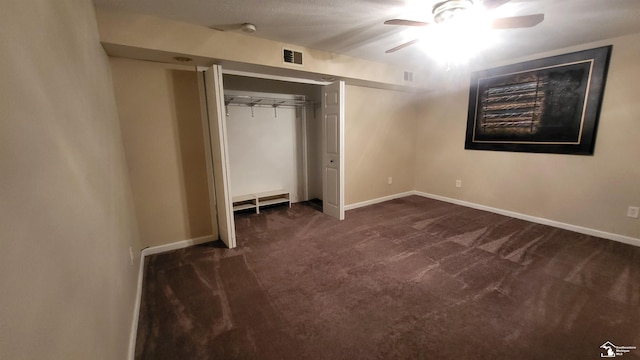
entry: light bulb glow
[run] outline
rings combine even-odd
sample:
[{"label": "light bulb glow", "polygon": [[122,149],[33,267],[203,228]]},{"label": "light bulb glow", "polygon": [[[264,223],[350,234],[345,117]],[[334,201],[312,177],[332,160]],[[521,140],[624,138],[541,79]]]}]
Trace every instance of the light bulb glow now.
[{"label": "light bulb glow", "polygon": [[490,29],[491,20],[486,11],[481,7],[475,6],[463,11],[456,11],[455,16],[450,17],[438,24],[431,25],[425,29],[420,38],[420,44],[426,53],[437,61],[446,64],[458,64],[465,63],[482,50],[489,46],[493,42],[493,38]]}]

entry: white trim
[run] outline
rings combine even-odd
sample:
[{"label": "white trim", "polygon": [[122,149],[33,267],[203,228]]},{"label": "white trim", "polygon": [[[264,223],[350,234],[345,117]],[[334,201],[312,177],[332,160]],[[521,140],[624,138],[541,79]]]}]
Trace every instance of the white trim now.
[{"label": "white trim", "polygon": [[217,240],[212,234],[207,236],[199,237],[197,238],[179,241],[173,243],[165,244],[157,246],[145,248],[141,252],[143,257],[156,254],[184,248],[209,242]]},{"label": "white trim", "polygon": [[[579,226],[542,218],[474,203],[456,199],[414,190],[373,199],[353,204],[345,205],[345,210],[351,210],[387,201],[414,195],[490,212],[523,220],[602,238],[640,247],[640,239]],[[216,238],[212,235],[146,248],[141,251],[138,281],[137,287],[136,302],[134,306],[134,315],[130,337],[129,352],[129,359],[134,360],[135,348],[143,281],[144,259],[147,256],[192,246],[216,240]]]},{"label": "white trim", "polygon": [[[222,74],[236,75],[240,76],[258,78],[270,80],[274,80],[290,82],[307,84],[316,85],[327,85],[331,83],[326,81],[319,81],[311,79],[299,78],[283,76],[273,75],[268,74],[256,73],[244,71],[240,71],[223,68]],[[288,63],[284,64],[292,65]]]},{"label": "white trim", "polygon": [[602,238],[640,247],[640,239],[622,235],[584,227],[560,222],[552,220],[492,207],[456,199],[414,190],[373,199],[353,204],[346,205],[344,210],[350,210],[404,197],[414,195],[455,204],[511,217],[535,223],[546,225],[579,233]]},{"label": "white trim", "polygon": [[409,192],[400,193],[386,196],[365,201],[347,205],[345,205],[345,210],[351,210],[383,202],[400,198],[413,195],[416,195],[414,191],[407,191]]},{"label": "white trim", "polygon": [[[345,204],[344,200],[345,192],[345,91],[346,86],[344,81],[338,81],[323,87],[321,120],[322,126],[322,181],[323,213],[341,220],[345,219]],[[336,132],[337,138],[337,151],[332,150],[331,155],[327,146],[330,135],[327,132],[328,116],[337,116],[337,127]],[[329,187],[329,178],[328,169],[337,170],[337,182],[336,187],[338,199],[336,204],[332,204],[327,200],[330,196],[328,191]],[[337,104],[333,103],[329,104],[328,97],[329,92],[337,95]]]},{"label": "white trim", "polygon": [[[338,81],[339,85],[339,94],[340,98],[339,113],[339,186],[340,192],[339,196],[340,220],[344,220],[345,216],[345,134],[346,112],[346,85],[345,81]],[[326,139],[322,140],[326,142]]]},{"label": "white trim", "polygon": [[447,197],[416,191],[411,192],[416,195],[468,207],[491,212],[519,219],[531,222],[550,226],[575,232],[611,240],[640,247],[640,239],[584,227],[565,223],[506,210],[496,208]]},{"label": "white trim", "polygon": [[137,285],[136,296],[134,307],[134,311],[132,325],[130,333],[129,350],[129,355],[128,360],[135,360],[135,351],[136,345],[137,331],[139,319],[139,314],[141,302],[141,297],[143,280],[144,266],[144,256],[141,251],[139,259],[139,269]]},{"label": "white trim", "polygon": [[213,236],[219,236],[219,225],[217,213],[217,203],[213,175],[213,160],[212,147],[208,117],[208,105],[206,91],[206,86],[205,71],[209,68],[205,68],[198,77],[199,95],[201,113],[201,117],[205,155],[207,176],[208,193],[210,212],[210,220],[213,228]]},{"label": "white trim", "polygon": [[142,249],[140,253],[139,271],[138,278],[132,325],[130,335],[128,360],[134,360],[138,325],[142,291],[144,271],[145,257],[147,256],[184,248],[217,240],[218,239],[212,235],[185,240]]},{"label": "white trim", "polygon": [[216,209],[212,209],[212,215],[216,213],[218,237],[230,248],[236,248],[236,238],[233,211],[233,207],[230,190],[228,142],[223,82],[222,69],[220,65],[214,65],[204,72],[204,80],[200,90],[204,91],[207,111],[207,117],[202,119],[209,124],[209,137],[211,141],[211,171],[206,174],[212,180],[209,184],[215,187],[209,191],[215,194],[216,204]]},{"label": "white trim", "polygon": [[[298,201],[309,201],[309,176],[308,153],[307,119],[306,114],[307,110],[306,106],[298,109],[296,109],[300,111],[301,132],[302,160],[302,164],[303,172],[302,170],[303,190],[302,199],[298,198]],[[306,100],[306,96],[302,98]]]}]

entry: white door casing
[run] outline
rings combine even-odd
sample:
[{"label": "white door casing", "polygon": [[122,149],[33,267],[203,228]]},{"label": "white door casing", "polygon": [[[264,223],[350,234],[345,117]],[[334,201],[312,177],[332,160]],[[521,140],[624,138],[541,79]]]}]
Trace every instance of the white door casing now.
[{"label": "white door casing", "polygon": [[344,81],[340,81],[323,87],[322,110],[322,118],[323,134],[322,138],[323,170],[323,212],[340,220],[344,220],[344,108],[345,86]]},{"label": "white door casing", "polygon": [[[205,149],[207,161],[207,172],[209,184],[210,202],[212,217],[212,222],[217,222],[219,237],[230,249],[236,247],[235,227],[230,186],[228,148],[222,74],[222,68],[218,65],[214,65],[204,70],[199,78],[200,91]],[[212,228],[217,224],[212,223]]]},{"label": "white door casing", "polygon": [[217,214],[215,187],[213,177],[213,163],[211,149],[211,141],[209,125],[207,100],[205,84],[205,77],[204,72],[209,68],[203,67],[198,67],[197,77],[199,92],[199,99],[203,134],[206,171],[208,183],[209,206],[210,210],[210,220],[212,228],[212,234],[213,238],[218,239],[220,238],[219,234]]}]

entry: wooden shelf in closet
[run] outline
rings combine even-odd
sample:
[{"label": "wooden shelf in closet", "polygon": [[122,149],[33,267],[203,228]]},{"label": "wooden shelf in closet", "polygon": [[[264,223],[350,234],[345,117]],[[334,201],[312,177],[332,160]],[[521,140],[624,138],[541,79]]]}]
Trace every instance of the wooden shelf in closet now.
[{"label": "wooden shelf in closet", "polygon": [[260,213],[260,207],[281,204],[287,204],[291,207],[290,193],[285,190],[274,190],[272,191],[262,192],[254,194],[249,194],[232,197],[234,211],[238,211],[251,209],[255,209],[256,213]]}]

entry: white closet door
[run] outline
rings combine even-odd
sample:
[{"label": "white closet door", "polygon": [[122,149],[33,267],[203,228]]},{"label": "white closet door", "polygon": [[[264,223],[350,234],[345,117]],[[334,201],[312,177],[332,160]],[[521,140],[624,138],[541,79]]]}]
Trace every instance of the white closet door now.
[{"label": "white closet door", "polygon": [[219,238],[230,248],[236,247],[235,227],[233,213],[233,207],[230,189],[228,147],[222,75],[222,68],[218,65],[214,65],[203,71],[200,81],[201,100],[203,98],[203,127],[205,139],[205,150],[207,154],[209,187],[211,203],[212,221],[216,221],[219,233]]},{"label": "white closet door", "polygon": [[323,212],[340,220],[344,220],[344,107],[345,85],[343,80],[323,87],[322,111],[323,139],[322,149],[323,153]]}]

